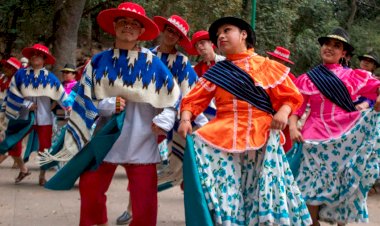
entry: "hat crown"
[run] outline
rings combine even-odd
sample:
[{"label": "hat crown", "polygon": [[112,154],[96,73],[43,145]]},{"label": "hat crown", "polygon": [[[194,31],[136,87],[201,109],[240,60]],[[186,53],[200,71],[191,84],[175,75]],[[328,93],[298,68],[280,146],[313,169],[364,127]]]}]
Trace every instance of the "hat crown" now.
[{"label": "hat crown", "polygon": [[2,61],[2,62],[7,64],[15,68],[15,69],[19,69],[21,67],[21,63],[18,59],[14,57],[12,57],[8,58],[6,61]]},{"label": "hat crown", "polygon": [[281,56],[285,58],[289,58],[290,54],[290,51],[288,49],[278,46],[277,46],[274,52],[276,54]]},{"label": "hat crown", "polygon": [[331,34],[327,35],[327,37],[332,37],[337,36],[342,38],[348,43],[350,40],[348,33],[342,28],[341,27],[337,27],[332,30]]},{"label": "hat crown", "polygon": [[202,30],[195,32],[192,36],[192,40],[197,39],[201,37],[205,37],[205,38],[209,35],[208,32],[209,31]]},{"label": "hat crown", "polygon": [[171,24],[175,26],[180,30],[186,35],[188,34],[189,30],[189,26],[187,22],[181,17],[177,15],[173,15],[169,17],[168,20]]},{"label": "hat crown", "polygon": [[144,8],[138,4],[131,2],[126,2],[119,4],[118,9],[121,10],[130,11],[138,14],[143,15],[145,16],[146,14]]},{"label": "hat crown", "polygon": [[47,54],[50,54],[49,48],[41,44],[34,44],[32,47],[33,49],[41,51]]}]

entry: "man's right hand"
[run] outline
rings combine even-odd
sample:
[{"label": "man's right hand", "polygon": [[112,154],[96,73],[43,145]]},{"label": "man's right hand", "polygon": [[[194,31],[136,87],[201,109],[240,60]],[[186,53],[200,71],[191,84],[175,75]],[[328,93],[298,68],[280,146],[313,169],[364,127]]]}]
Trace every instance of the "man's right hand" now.
[{"label": "man's right hand", "polygon": [[126,100],[119,96],[117,97],[116,98],[116,105],[115,103],[116,108],[115,110],[116,114],[120,113],[121,112],[125,109]]},{"label": "man's right hand", "polygon": [[29,108],[29,111],[35,111],[37,108],[37,104],[33,103]]}]

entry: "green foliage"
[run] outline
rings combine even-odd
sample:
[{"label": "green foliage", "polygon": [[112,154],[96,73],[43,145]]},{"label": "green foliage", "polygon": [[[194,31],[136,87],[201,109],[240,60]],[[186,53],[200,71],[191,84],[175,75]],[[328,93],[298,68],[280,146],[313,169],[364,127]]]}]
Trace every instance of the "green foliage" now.
[{"label": "green foliage", "polygon": [[[256,0],[256,26],[257,42],[256,51],[264,56],[267,51],[273,51],[276,46],[284,46],[291,51],[291,58],[295,63],[292,69],[295,75],[303,73],[313,66],[320,63],[319,49],[320,47],[317,38],[328,33],[333,27],[340,26],[348,29],[356,54],[362,54],[369,51],[374,50],[380,55],[380,38],[379,34],[380,14],[380,0]],[[11,37],[17,37],[12,44],[13,51],[17,53],[24,47],[38,41],[47,41],[52,44],[50,39],[53,35],[53,23],[55,12],[54,6],[59,0],[32,0],[28,1],[14,0],[6,0],[0,6],[0,42],[4,43]],[[157,15],[168,17],[173,14],[177,14],[187,19],[191,29],[189,36],[199,29],[206,30],[213,21],[222,16],[236,16],[241,17],[247,21],[251,21],[252,0],[180,0],[176,1],[162,0],[135,0],[146,9],[147,16],[151,17]],[[100,11],[109,8],[115,7],[123,1],[87,0],[78,34],[79,38],[78,46],[89,48],[89,36],[95,43],[100,43],[107,47],[112,44],[112,37],[103,33],[96,23],[96,17]],[[12,26],[12,19],[16,17],[17,21],[16,26]],[[357,58],[353,57],[354,65],[358,65]],[[352,24],[347,23],[352,15]],[[143,43],[150,47],[151,43]],[[2,47],[0,51],[5,51]]]}]

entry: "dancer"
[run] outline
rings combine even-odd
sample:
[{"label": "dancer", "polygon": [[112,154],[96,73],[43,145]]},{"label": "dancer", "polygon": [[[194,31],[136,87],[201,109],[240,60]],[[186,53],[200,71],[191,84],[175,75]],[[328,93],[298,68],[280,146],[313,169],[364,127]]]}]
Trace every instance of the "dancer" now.
[{"label": "dancer", "polygon": [[[209,29],[210,39],[226,55],[227,60],[219,62],[206,72],[197,84],[182,101],[181,108],[181,118],[179,132],[183,137],[192,133],[191,121],[207,107],[212,98],[215,98],[217,112],[215,118],[197,131],[186,140],[191,143],[191,137],[194,141],[193,145],[187,144],[192,149],[185,152],[185,166],[193,153],[196,159],[196,170],[190,175],[184,168],[186,225],[249,225],[268,224],[291,225],[307,225],[311,223],[309,215],[300,193],[293,179],[282,148],[280,144],[284,141],[278,130],[285,128],[289,114],[298,109],[302,102],[302,97],[288,76],[289,69],[283,65],[263,57],[254,52],[255,34],[251,26],[243,20],[235,17],[224,17],[213,22]],[[199,180],[201,184],[201,191],[195,191],[197,187],[190,187],[193,181]],[[202,195],[196,196],[191,196],[197,192]],[[207,208],[202,214],[198,211]],[[204,204],[200,206],[201,200],[205,200]],[[211,218],[213,223],[205,219]]]},{"label": "dancer", "polygon": [[[319,225],[319,220],[342,225],[352,222],[368,222],[368,213],[366,201],[368,192],[378,176],[379,172],[378,162],[379,138],[379,113],[372,110],[357,111],[353,102],[359,95],[371,99],[376,99],[375,110],[380,111],[380,97],[378,97],[380,82],[374,78],[367,72],[343,67],[339,62],[347,51],[352,52],[354,48],[349,42],[349,36],[343,28],[336,28],[329,35],[317,38],[321,46],[320,53],[323,63],[297,78],[295,83],[304,97],[304,102],[302,106],[290,119],[290,133],[293,141],[303,143],[299,148],[289,152],[290,162],[295,155],[300,162],[294,171],[298,185],[307,204],[313,221],[313,225]],[[308,103],[310,107],[310,113],[301,131],[297,127],[297,121],[304,111]]]},{"label": "dancer", "polygon": [[[45,186],[51,189],[70,189],[80,174],[79,188],[81,199],[80,226],[99,225],[108,225],[106,198],[106,194],[117,166],[124,166],[128,177],[133,217],[130,226],[155,226],[157,221],[157,173],[156,164],[160,162],[157,140],[158,135],[164,134],[172,128],[174,123],[176,112],[175,108],[179,103],[180,91],[178,85],[170,72],[164,64],[146,48],[140,47],[138,41],[143,41],[155,39],[159,33],[157,26],[151,19],[146,16],[144,8],[136,3],[124,2],[116,8],[107,9],[100,12],[97,18],[98,23],[103,30],[115,36],[114,48],[99,53],[93,57],[84,70],[68,125],[63,149],[55,157],[62,160],[71,159]],[[91,128],[97,118],[95,133],[91,136]],[[101,138],[106,130],[108,134]],[[118,124],[114,128],[109,125]],[[65,182],[65,186],[60,185]]]},{"label": "dancer", "polygon": [[[24,119],[28,117],[29,113],[33,111],[35,114],[33,129],[36,133],[38,137],[39,148],[38,151],[40,153],[51,147],[52,141],[52,131],[53,117],[51,113],[51,109],[52,101],[57,101],[63,107],[63,102],[66,98],[66,94],[63,87],[58,79],[53,73],[48,71],[45,67],[46,64],[55,64],[55,59],[50,53],[48,48],[41,44],[36,44],[31,47],[27,47],[22,50],[23,56],[29,59],[30,66],[17,71],[12,80],[7,96],[5,112],[6,116],[4,121],[5,123],[4,128],[8,128],[8,122],[9,118],[14,119]],[[46,181],[45,174],[47,171],[40,169],[39,182],[40,187],[44,185]],[[5,135],[5,129],[1,129],[1,134],[3,138]]]}]

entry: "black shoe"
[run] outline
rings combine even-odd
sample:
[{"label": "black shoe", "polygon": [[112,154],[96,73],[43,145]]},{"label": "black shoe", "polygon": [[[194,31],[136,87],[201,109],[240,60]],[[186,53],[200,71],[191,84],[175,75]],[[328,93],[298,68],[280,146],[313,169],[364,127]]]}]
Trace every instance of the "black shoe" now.
[{"label": "black shoe", "polygon": [[125,225],[130,223],[132,219],[132,215],[126,211],[124,211],[122,215],[117,218],[116,224],[119,225]]}]

